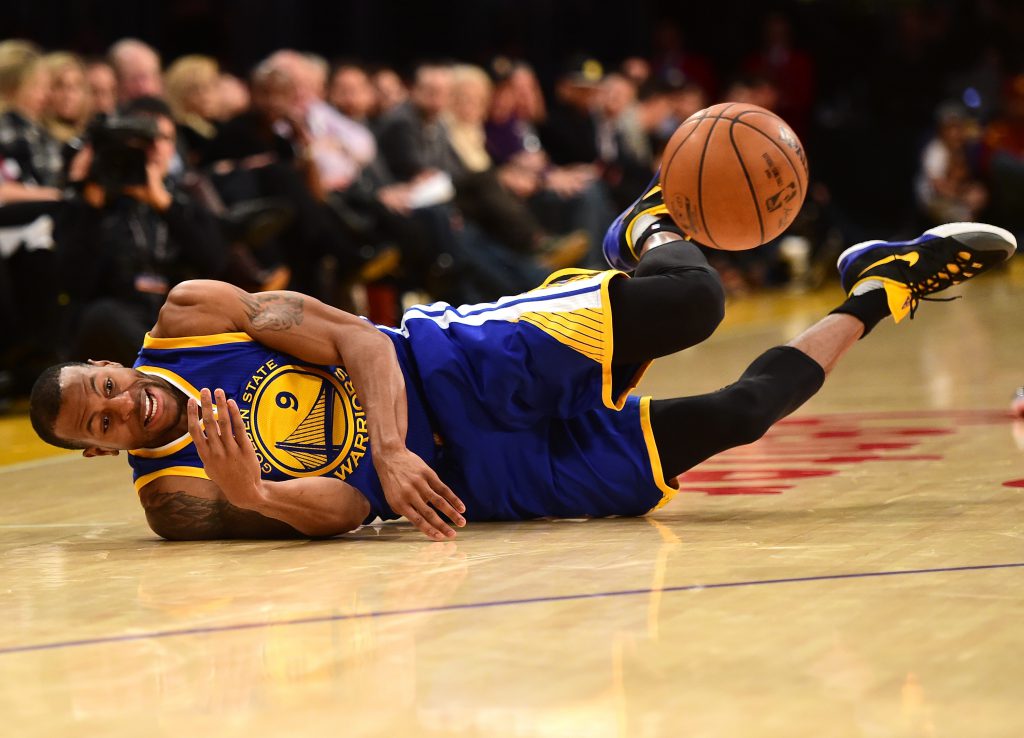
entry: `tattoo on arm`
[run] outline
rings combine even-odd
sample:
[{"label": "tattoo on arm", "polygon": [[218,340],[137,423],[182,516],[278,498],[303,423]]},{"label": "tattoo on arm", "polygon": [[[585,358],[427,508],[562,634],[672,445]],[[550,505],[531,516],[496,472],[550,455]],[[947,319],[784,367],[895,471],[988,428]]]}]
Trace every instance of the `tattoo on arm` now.
[{"label": "tattoo on arm", "polygon": [[240,298],[245,307],[249,319],[253,327],[258,330],[279,331],[301,324],[303,320],[303,300],[299,295],[265,294],[251,295],[247,293],[243,293]]},{"label": "tattoo on arm", "polygon": [[263,539],[308,538],[287,524],[252,511],[239,508],[226,501],[194,497],[183,492],[156,493],[143,500],[147,519],[152,530],[163,538],[170,540]]}]

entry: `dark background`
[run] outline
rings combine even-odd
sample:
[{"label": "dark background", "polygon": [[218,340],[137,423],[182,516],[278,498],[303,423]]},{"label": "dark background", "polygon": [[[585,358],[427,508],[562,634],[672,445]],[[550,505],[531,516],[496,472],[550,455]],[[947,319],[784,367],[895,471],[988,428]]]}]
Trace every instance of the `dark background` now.
[{"label": "dark background", "polygon": [[[721,86],[727,84],[745,56],[758,48],[764,16],[781,11],[793,24],[795,45],[813,55],[816,86],[814,121],[804,135],[814,177],[824,182],[864,229],[909,227],[913,179],[922,146],[932,131],[935,108],[946,99],[961,99],[977,78],[1009,75],[1020,70],[1024,56],[1024,3],[1005,0],[943,0],[928,2],[865,0],[806,0],[802,2],[682,1],[585,2],[581,0],[454,0],[418,3],[393,0],[298,2],[290,0],[15,0],[3,3],[3,37],[26,37],[49,49],[67,49],[100,56],[119,37],[136,36],[160,49],[166,63],[187,52],[214,55],[226,69],[242,76],[267,53],[285,46],[318,53],[330,59],[348,57],[405,68],[420,58],[451,58],[484,64],[498,53],[521,57],[531,61],[547,85],[565,58],[576,51],[594,55],[610,67],[628,55],[653,56],[657,28],[677,23],[687,47],[712,61]],[[980,121],[998,109],[998,86],[982,90]]]}]

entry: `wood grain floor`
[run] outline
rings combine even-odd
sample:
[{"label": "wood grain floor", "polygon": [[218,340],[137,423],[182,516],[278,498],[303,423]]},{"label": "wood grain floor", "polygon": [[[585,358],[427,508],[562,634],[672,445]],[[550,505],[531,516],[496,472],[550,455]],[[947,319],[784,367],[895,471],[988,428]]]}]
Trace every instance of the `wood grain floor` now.
[{"label": "wood grain floor", "polygon": [[[0,734],[15,736],[430,736],[997,737],[1024,736],[1024,429],[1005,412],[1013,389],[1024,381],[1024,277],[1014,269],[968,285],[960,302],[924,306],[913,323],[881,327],[852,351],[817,398],[756,445],[734,450],[688,473],[676,501],[649,518],[473,525],[454,542],[430,543],[404,523],[367,527],[332,542],[161,543],[147,530],[123,459],[86,460],[64,454],[46,457],[32,442],[23,418],[1,424],[8,465],[0,468]],[[838,299],[838,288],[815,295],[755,297],[730,307],[730,320],[707,344],[657,364],[641,388],[660,397],[711,390],[732,380],[756,354],[807,326]]]}]

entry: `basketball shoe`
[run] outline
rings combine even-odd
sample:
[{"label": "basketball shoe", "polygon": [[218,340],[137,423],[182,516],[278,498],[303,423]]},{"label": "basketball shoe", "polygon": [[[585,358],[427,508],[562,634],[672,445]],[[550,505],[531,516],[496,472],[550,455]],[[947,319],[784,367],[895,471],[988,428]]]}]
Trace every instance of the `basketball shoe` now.
[{"label": "basketball shoe", "polygon": [[640,197],[628,208],[620,214],[606,231],[602,244],[602,248],[605,259],[612,268],[628,272],[636,269],[644,240],[654,234],[660,232],[669,232],[678,234],[681,238],[685,238],[683,232],[673,221],[664,202],[661,187],[659,183],[660,169]]},{"label": "basketball shoe", "polygon": [[921,300],[929,300],[929,296],[973,277],[1008,259],[1016,250],[1016,238],[1004,229],[986,224],[965,222],[947,224],[931,228],[915,240],[890,242],[877,240],[858,243],[845,250],[840,256],[837,264],[844,290],[851,296],[879,287],[884,289],[893,318],[898,323],[908,315],[913,318]]}]

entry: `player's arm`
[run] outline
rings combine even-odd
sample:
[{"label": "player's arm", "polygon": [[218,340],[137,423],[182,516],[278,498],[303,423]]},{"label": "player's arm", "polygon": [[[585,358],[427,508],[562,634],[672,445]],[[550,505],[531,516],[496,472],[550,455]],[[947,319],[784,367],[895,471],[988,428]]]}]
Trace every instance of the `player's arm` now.
[{"label": "player's arm", "polygon": [[299,293],[279,291],[251,294],[222,282],[195,280],[179,284],[171,291],[152,332],[155,337],[174,337],[242,331],[266,346],[314,364],[344,364],[353,381],[367,416],[367,425],[373,449],[372,458],[387,499],[393,511],[408,518],[418,529],[436,540],[454,536],[456,532],[434,512],[438,510],[458,525],[464,525],[462,502],[421,459],[406,448],[405,441],[407,429],[407,401],[404,379],[392,342],[367,321]]},{"label": "player's arm", "polygon": [[236,488],[231,500],[213,480],[168,475],[149,482],[139,493],[151,530],[167,540],[276,539],[332,536],[357,528],[371,511],[365,497],[354,488],[339,480],[330,478],[295,479],[284,482],[261,481],[248,496],[241,496]]}]

